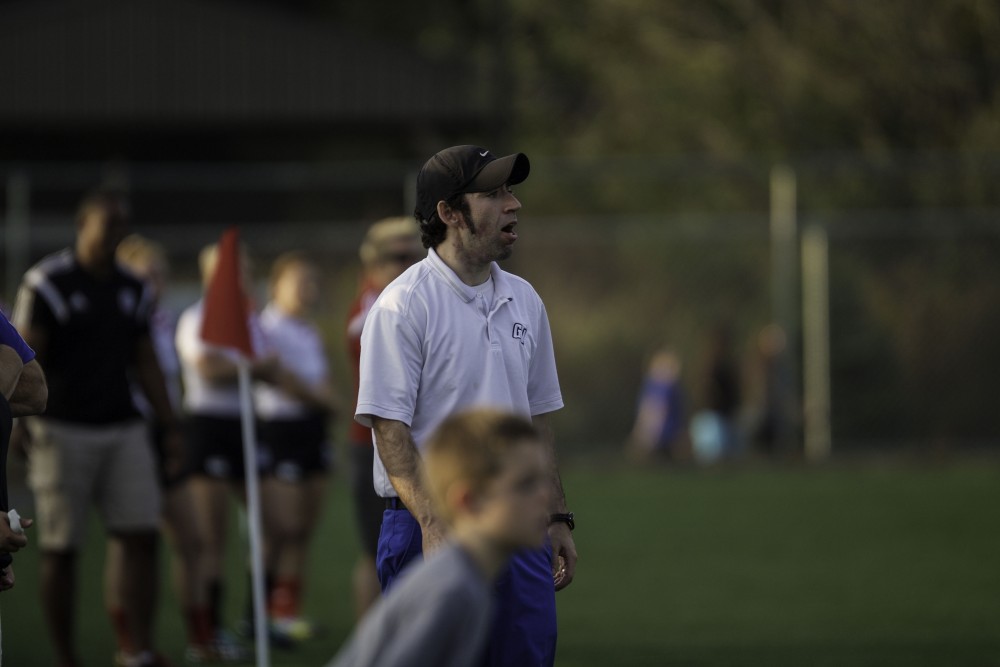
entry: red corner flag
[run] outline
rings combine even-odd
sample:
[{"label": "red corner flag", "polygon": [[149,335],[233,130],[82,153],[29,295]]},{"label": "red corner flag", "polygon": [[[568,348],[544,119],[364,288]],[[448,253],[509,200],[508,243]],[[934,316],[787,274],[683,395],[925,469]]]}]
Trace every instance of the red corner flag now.
[{"label": "red corner flag", "polygon": [[235,349],[248,358],[253,358],[254,354],[248,326],[248,301],[242,287],[239,246],[239,233],[237,227],[231,227],[225,231],[219,243],[215,270],[206,290],[204,300],[201,336],[204,341],[216,345]]}]

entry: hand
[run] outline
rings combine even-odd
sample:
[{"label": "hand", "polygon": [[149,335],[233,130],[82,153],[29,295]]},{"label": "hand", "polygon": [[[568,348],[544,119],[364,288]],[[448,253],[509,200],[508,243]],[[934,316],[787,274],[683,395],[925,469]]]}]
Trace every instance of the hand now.
[{"label": "hand", "polygon": [[15,577],[12,564],[8,566],[0,572],[0,592],[7,591],[14,587],[15,583]]},{"label": "hand", "polygon": [[[6,512],[0,512],[0,552],[14,553],[28,545],[28,540],[25,535],[13,532],[11,528],[8,516]],[[22,528],[27,528],[33,525],[33,520],[21,518],[21,524]]]},{"label": "hand", "polygon": [[251,374],[253,378],[270,384],[278,384],[281,375],[282,369],[278,355],[271,354],[254,360],[251,366]]},{"label": "hand", "polygon": [[549,526],[548,532],[552,549],[552,571],[555,589],[559,591],[567,587],[574,579],[576,564],[578,558],[575,546],[569,526],[560,521]]}]

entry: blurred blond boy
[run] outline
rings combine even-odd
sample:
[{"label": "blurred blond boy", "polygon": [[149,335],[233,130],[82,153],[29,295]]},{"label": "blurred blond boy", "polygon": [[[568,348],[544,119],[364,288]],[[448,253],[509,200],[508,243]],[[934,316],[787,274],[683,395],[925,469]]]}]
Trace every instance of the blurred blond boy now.
[{"label": "blurred blond boy", "polygon": [[536,428],[524,418],[503,412],[481,409],[460,413],[445,420],[430,439],[423,456],[423,479],[439,517],[449,528],[449,544],[424,561],[414,565],[365,618],[329,667],[434,665],[462,667],[480,663],[491,626],[493,583],[515,551],[541,547],[547,533],[551,488],[547,450]]}]

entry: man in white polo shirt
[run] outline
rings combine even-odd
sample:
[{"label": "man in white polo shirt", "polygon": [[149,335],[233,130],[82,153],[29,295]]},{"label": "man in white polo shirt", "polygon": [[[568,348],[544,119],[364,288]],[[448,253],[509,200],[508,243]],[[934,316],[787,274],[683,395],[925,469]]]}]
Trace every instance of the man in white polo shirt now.
[{"label": "man in white polo shirt", "polygon": [[[439,546],[445,538],[443,525],[434,514],[420,475],[420,447],[433,430],[451,413],[474,406],[507,409],[531,418],[553,445],[545,414],[563,407],[546,312],[541,299],[527,281],[501,270],[495,262],[510,257],[517,235],[517,211],[522,207],[510,188],[526,179],[530,168],[527,157],[520,153],[499,158],[478,146],[455,146],[431,156],[418,175],[416,216],[428,256],[388,285],[370,311],[362,333],[359,398],[355,418],[372,427],[378,455],[374,468],[375,490],[387,500],[376,563],[384,591],[412,559]],[[571,535],[573,516],[568,511],[552,449],[552,517],[546,549],[517,555],[498,584],[495,626],[484,665],[553,665],[556,641],[555,593],[573,579],[577,555]]]}]

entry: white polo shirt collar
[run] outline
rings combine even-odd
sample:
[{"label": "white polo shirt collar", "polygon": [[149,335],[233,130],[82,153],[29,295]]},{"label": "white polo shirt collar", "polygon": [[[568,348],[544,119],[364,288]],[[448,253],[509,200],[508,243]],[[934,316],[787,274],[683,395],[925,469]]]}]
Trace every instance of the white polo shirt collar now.
[{"label": "white polo shirt collar", "polygon": [[[464,302],[469,303],[477,297],[477,291],[475,287],[465,284],[460,278],[440,257],[433,248],[428,250],[427,260],[429,264],[440,278],[446,281],[449,285]],[[495,288],[494,303],[513,300],[513,293],[511,287],[506,279],[505,275],[496,262],[492,262],[490,268],[491,275]]]}]

